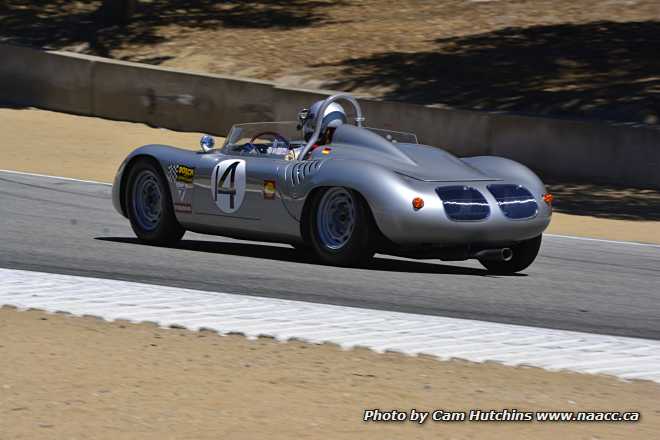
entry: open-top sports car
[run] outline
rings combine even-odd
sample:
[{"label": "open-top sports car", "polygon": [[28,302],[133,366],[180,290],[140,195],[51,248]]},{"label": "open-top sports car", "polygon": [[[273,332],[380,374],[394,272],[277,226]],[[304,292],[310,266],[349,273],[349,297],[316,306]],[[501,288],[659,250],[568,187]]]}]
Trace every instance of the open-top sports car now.
[{"label": "open-top sports car", "polygon": [[[299,112],[298,121],[242,124],[234,125],[221,148],[216,148],[211,136],[204,136],[198,152],[161,145],[145,145],[132,152],[120,166],[113,185],[113,203],[118,212],[128,218],[138,238],[151,244],[171,244],[180,239],[186,230],[243,239],[289,243],[303,252],[311,253],[324,263],[349,266],[365,263],[377,252],[408,257],[453,260],[478,259],[490,272],[513,273],[523,270],[533,262],[540,248],[541,235],[550,222],[552,196],[547,193],[541,180],[525,166],[505,158],[489,156],[458,158],[441,149],[419,144],[414,134],[365,127],[360,104],[349,94],[337,94]],[[354,117],[351,121],[338,101],[350,103]]]}]

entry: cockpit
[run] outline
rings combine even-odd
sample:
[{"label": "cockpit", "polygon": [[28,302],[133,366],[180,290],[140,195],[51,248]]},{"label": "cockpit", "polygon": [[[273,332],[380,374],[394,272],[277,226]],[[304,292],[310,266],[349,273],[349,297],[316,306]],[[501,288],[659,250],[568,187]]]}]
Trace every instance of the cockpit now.
[{"label": "cockpit", "polygon": [[320,146],[328,146],[332,144],[332,135],[337,127],[331,124],[325,124],[324,115],[333,109],[335,115],[337,107],[343,111],[343,107],[336,105],[335,101],[343,99],[353,104],[354,118],[342,118],[348,123],[352,119],[357,126],[370,131],[382,137],[392,143],[418,143],[416,134],[376,128],[364,127],[362,123],[364,119],[358,103],[352,96],[344,94],[332,96],[323,101],[316,102],[310,109],[302,109],[298,116],[299,121],[271,122],[262,122],[237,124],[232,127],[222,148],[223,153],[233,155],[263,156],[288,160],[303,159],[314,149]]}]

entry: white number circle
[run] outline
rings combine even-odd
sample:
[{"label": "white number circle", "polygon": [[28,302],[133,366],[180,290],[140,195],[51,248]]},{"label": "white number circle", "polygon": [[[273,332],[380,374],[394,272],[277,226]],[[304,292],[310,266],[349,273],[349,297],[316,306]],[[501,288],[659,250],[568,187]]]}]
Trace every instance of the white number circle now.
[{"label": "white number circle", "polygon": [[246,165],[244,160],[235,159],[221,161],[214,167],[211,178],[211,187],[212,197],[219,209],[226,213],[233,213],[239,209],[244,199],[246,188]]}]

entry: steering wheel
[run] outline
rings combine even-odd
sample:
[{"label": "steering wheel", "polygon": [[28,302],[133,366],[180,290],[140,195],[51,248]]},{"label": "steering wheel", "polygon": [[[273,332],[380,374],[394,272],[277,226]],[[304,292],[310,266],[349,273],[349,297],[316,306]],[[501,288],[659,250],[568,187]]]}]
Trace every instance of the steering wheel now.
[{"label": "steering wheel", "polygon": [[[287,150],[290,150],[291,148],[290,142],[282,135],[276,132],[269,131],[265,131],[257,134],[250,139],[249,144],[254,144],[255,140],[256,140],[261,137],[266,136],[270,136],[276,139],[285,143]],[[258,148],[257,151],[259,151]]]}]

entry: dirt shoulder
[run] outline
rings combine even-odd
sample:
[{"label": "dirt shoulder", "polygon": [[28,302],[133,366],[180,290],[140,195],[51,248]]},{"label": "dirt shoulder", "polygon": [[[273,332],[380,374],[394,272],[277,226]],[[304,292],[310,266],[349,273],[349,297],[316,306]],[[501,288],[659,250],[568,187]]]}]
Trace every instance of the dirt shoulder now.
[{"label": "dirt shoulder", "polygon": [[552,234],[594,238],[609,240],[630,241],[644,243],[660,244],[660,221],[632,221],[602,218],[589,216],[585,216],[556,212],[553,216],[550,226],[546,232]]},{"label": "dirt shoulder", "polygon": [[[92,438],[96,439],[151,438],[311,439],[460,438],[522,439],[591,438],[651,439],[660,429],[660,385],[648,382],[624,382],[610,377],[550,372],[533,368],[514,368],[491,364],[475,364],[458,361],[442,362],[431,358],[375,353],[364,349],[345,351],[331,345],[312,345],[299,342],[280,343],[269,339],[248,340],[241,336],[220,336],[214,333],[161,328],[147,324],[110,323],[93,318],[83,318],[1,308],[0,313],[0,358],[0,425],[6,438]],[[364,409],[464,410],[477,409],[641,411],[643,417],[639,423],[525,423],[427,422],[421,426],[410,423],[363,423]]]},{"label": "dirt shoulder", "polygon": [[[112,182],[117,169],[125,157],[134,149],[145,144],[164,144],[193,149],[199,149],[200,133],[187,133],[149,127],[144,124],[106,120],[98,118],[77,116],[63,113],[31,109],[16,109],[0,108],[0,169],[5,169],[104,182]],[[215,139],[221,143],[223,139]]]},{"label": "dirt shoulder", "polygon": [[[160,143],[198,150],[201,133],[185,133],[149,127],[143,124],[107,120],[33,109],[14,109],[0,108],[0,132],[4,135],[0,141],[0,169],[6,169],[106,182],[111,182],[119,165],[128,153],[138,146],[150,143]],[[558,234],[654,243],[660,244],[660,191],[604,187],[592,185],[568,185],[553,182],[549,187],[552,192],[558,194],[557,208],[562,212],[556,212],[548,232]]]}]

